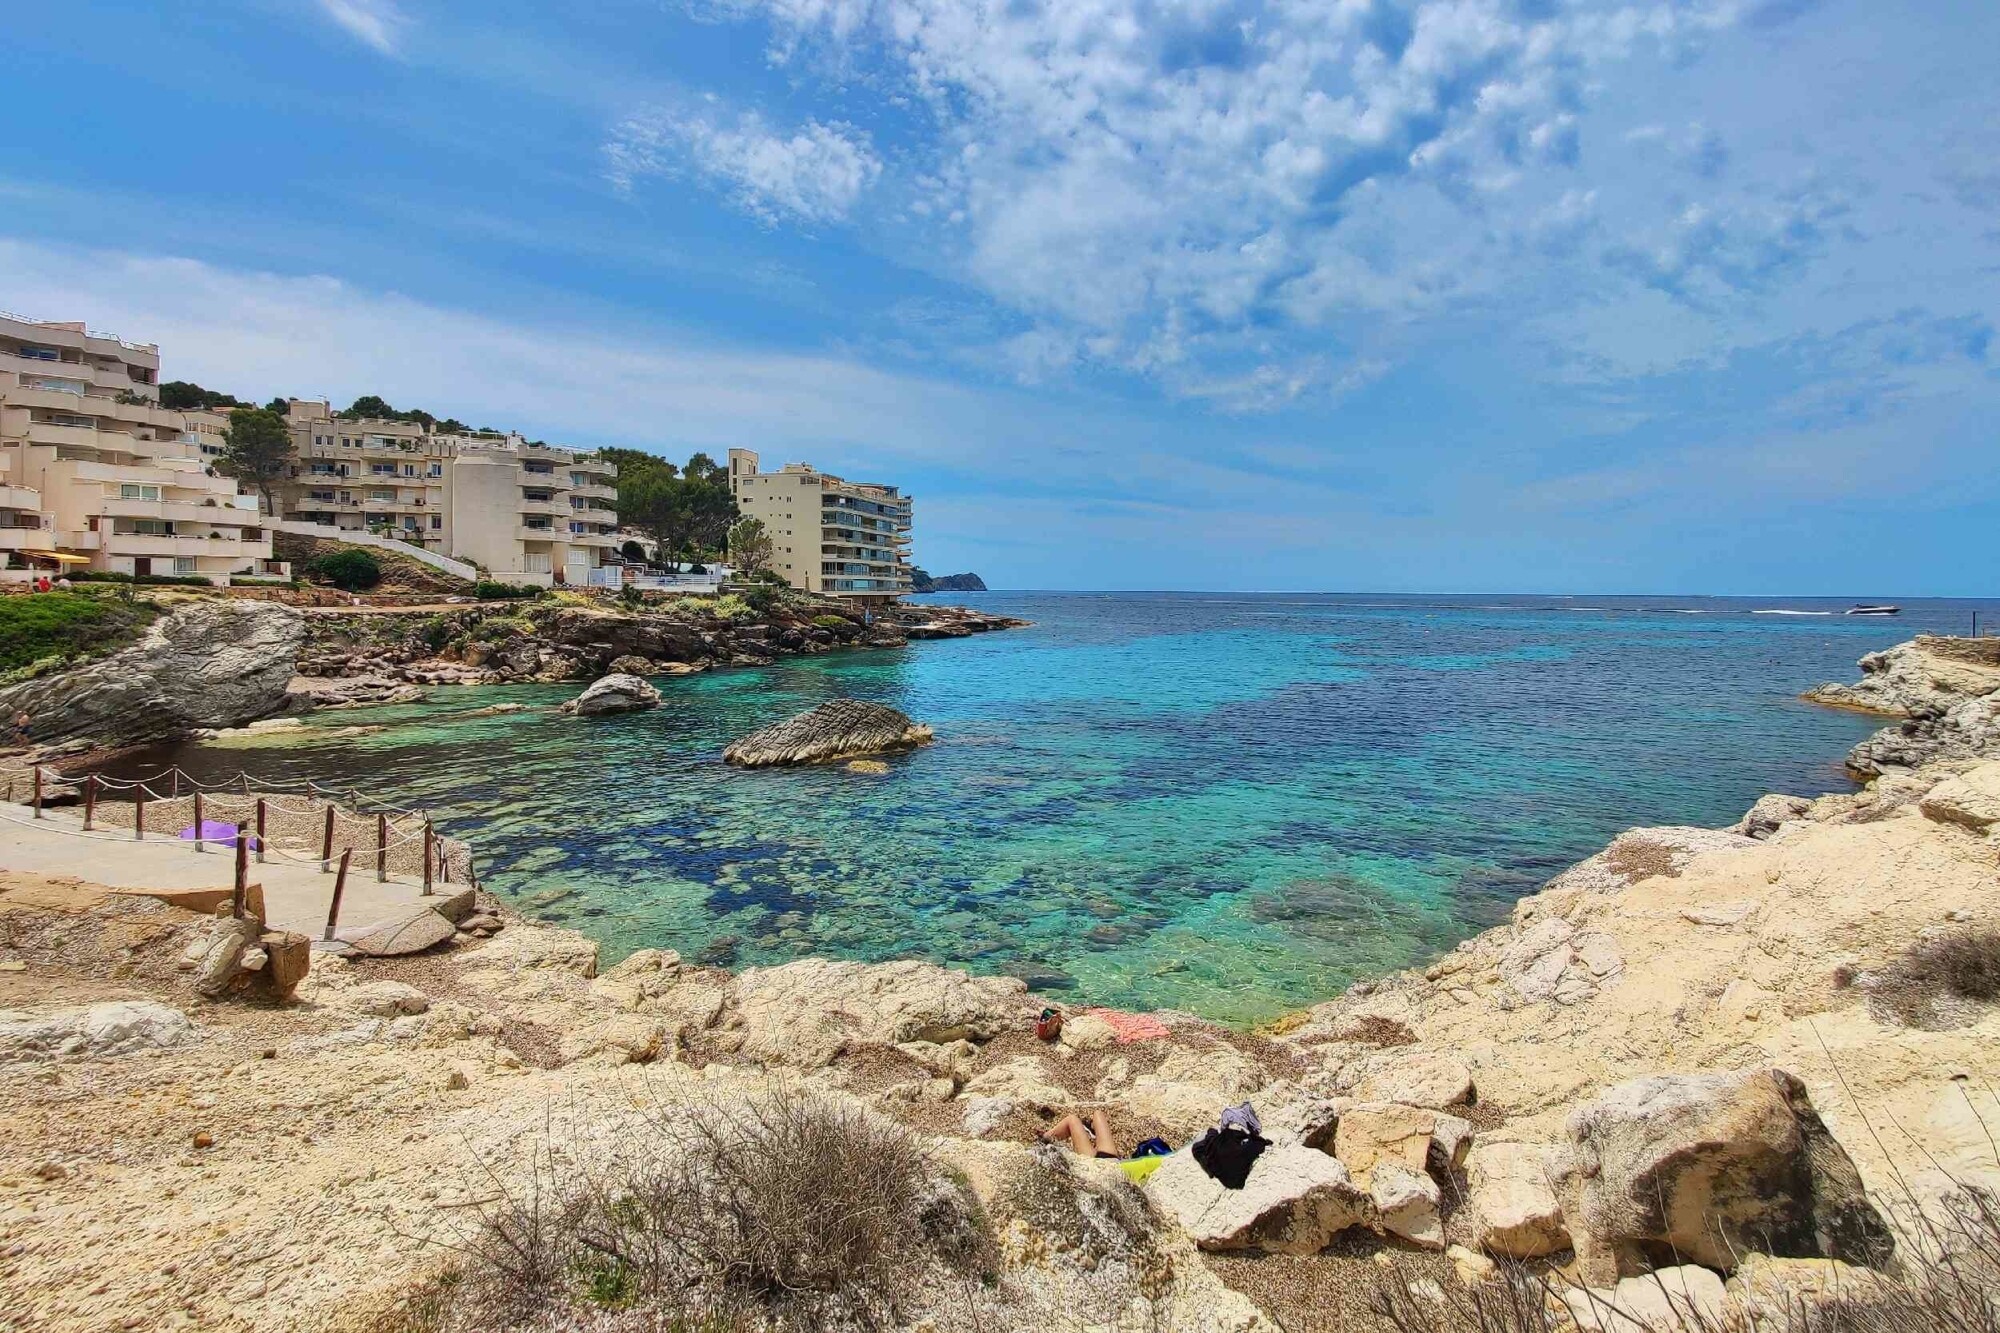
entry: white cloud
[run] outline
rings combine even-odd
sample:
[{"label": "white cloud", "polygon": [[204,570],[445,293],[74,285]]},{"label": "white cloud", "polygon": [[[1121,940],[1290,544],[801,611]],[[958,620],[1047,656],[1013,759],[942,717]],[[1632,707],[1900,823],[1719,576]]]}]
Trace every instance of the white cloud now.
[{"label": "white cloud", "polygon": [[[840,93],[860,87],[910,96],[927,120],[928,157],[891,196],[905,205],[897,222],[927,236],[945,262],[1038,329],[1012,351],[1042,374],[1055,349],[1162,378],[1183,393],[1203,394],[1253,360],[1252,396],[1277,402],[1344,379],[1347,368],[1321,346],[1262,356],[1259,342],[1444,311],[1505,281],[1501,257],[1530,254],[1539,221],[1576,189],[1584,107],[1608,65],[1646,49],[1679,57],[1747,12],[1738,0],[1613,0],[1557,6],[1501,0],[1422,0],[1406,13],[1371,4],[1320,0],[1038,0],[968,6],[960,0],[728,0],[724,7],[768,19],[777,36],[772,58]],[[1318,364],[1312,383],[1298,381],[1299,368]]]},{"label": "white cloud", "polygon": [[0,288],[7,306],[40,318],[75,319],[162,347],[163,379],[189,379],[238,395],[327,397],[340,404],[366,393],[480,424],[515,427],[552,440],[712,451],[746,443],[836,467],[855,458],[926,455],[964,440],[967,423],[1002,414],[974,392],[825,355],[730,348],[707,336],[646,334],[622,338],[605,330],[504,322],[322,277],[235,271],[185,259],[69,249],[0,238]]},{"label": "white cloud", "polygon": [[317,0],[318,7],[330,19],[357,39],[385,55],[396,56],[400,53],[400,36],[409,21],[392,0]]},{"label": "white cloud", "polygon": [[693,113],[651,107],[620,123],[607,149],[613,182],[627,191],[642,177],[693,172],[724,188],[738,206],[770,225],[786,219],[810,223],[829,223],[843,220],[883,168],[866,137],[845,124],[810,121],[789,132],[772,130],[754,111],[720,118],[711,109]]}]

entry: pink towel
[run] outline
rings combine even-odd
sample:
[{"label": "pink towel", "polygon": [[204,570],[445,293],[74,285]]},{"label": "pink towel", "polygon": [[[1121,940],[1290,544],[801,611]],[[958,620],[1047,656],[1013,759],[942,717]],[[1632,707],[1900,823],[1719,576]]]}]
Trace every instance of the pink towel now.
[{"label": "pink towel", "polygon": [[1169,1029],[1161,1020],[1149,1014],[1141,1014],[1105,1008],[1094,1008],[1085,1012],[1102,1019],[1114,1029],[1117,1041],[1121,1044],[1164,1038],[1169,1035]]}]

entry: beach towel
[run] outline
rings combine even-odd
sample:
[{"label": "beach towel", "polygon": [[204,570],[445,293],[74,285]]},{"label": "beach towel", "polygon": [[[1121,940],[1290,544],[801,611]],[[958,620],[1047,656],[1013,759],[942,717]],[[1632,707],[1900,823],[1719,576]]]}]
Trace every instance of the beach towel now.
[{"label": "beach towel", "polygon": [[1140,1041],[1161,1039],[1169,1035],[1169,1030],[1165,1024],[1151,1014],[1140,1014],[1105,1008],[1097,1008],[1086,1011],[1102,1019],[1114,1029],[1117,1043],[1128,1044]]}]

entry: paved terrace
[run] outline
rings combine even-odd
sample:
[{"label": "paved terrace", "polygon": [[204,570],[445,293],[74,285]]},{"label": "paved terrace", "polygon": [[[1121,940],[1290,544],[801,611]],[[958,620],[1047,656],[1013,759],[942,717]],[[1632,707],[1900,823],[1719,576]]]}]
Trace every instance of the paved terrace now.
[{"label": "paved terrace", "polygon": [[[0,803],[0,869],[73,878],[114,889],[230,889],[233,883],[234,849],[212,842],[201,852],[177,834],[192,825],[190,797],[147,804],[145,838],[133,837],[131,805],[101,802],[95,809],[94,831],[85,832],[79,807],[47,808],[39,821],[27,805]],[[250,856],[248,882],[262,885],[268,926],[322,938],[336,877],[320,872],[317,841],[306,830],[322,826],[324,802],[305,810],[303,799],[272,797],[269,811],[270,848],[263,863]],[[336,819],[335,860],[346,846],[354,848],[338,922],[342,933],[405,914],[422,900],[420,828],[413,832],[408,817],[391,823],[391,874],[383,883],[375,879],[375,820],[339,812]],[[232,804],[211,796],[203,818],[216,822],[243,818],[252,798],[237,797]],[[278,801],[301,808],[280,814]],[[403,873],[413,859],[419,863],[415,874]]]}]

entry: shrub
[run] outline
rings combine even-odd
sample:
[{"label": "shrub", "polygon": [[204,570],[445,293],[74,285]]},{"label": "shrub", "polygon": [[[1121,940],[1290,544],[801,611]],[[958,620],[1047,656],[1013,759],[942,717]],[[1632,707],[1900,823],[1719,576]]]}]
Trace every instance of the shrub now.
[{"label": "shrub", "polygon": [[745,588],[740,595],[743,601],[759,614],[768,613],[775,605],[778,599],[777,590],[769,585],[758,583]]},{"label": "shrub", "polygon": [[125,602],[115,598],[65,591],[0,598],[0,672],[9,673],[35,667],[35,674],[43,674],[57,666],[114,651],[137,638],[158,612],[146,602]]},{"label": "shrub", "polygon": [[637,609],[645,605],[646,600],[643,593],[635,584],[622,584],[618,593],[618,597],[621,604],[628,609]]},{"label": "shrub", "polygon": [[759,569],[749,577],[754,582],[768,584],[778,588],[788,587],[789,583],[784,576],[770,569]]},{"label": "shrub", "polygon": [[473,595],[482,600],[517,600],[538,598],[543,595],[544,589],[528,585],[511,584],[483,578],[474,584]]},{"label": "shrub", "polygon": [[846,617],[832,614],[822,614],[814,617],[812,623],[819,628],[838,631],[854,629],[856,624]]},{"label": "shrub", "polygon": [[1919,1029],[1938,1030],[1967,1026],[1978,1020],[1980,1007],[2000,999],[2000,930],[1961,931],[1914,942],[1902,955],[1866,979],[1870,1008],[1879,1018]]},{"label": "shrub", "polygon": [[[703,609],[716,618],[731,621],[752,619],[757,613],[747,599],[735,594],[726,594],[715,599],[712,604]],[[690,598],[689,603],[704,600]]]},{"label": "shrub", "polygon": [[89,583],[93,582],[155,586],[173,586],[214,587],[210,579],[197,575],[132,575],[114,571],[80,570],[68,573],[67,577],[73,582]]},{"label": "shrub", "polygon": [[344,548],[313,560],[306,568],[306,572],[314,578],[349,592],[365,591],[378,585],[381,580],[381,565],[372,553],[358,548]]},{"label": "shrub", "polygon": [[643,1310],[656,1318],[649,1326],[823,1328],[880,1326],[900,1303],[936,1286],[941,1276],[976,1272],[990,1248],[968,1196],[934,1164],[923,1144],[905,1128],[850,1104],[781,1086],[724,1101],[706,1095],[643,1112],[630,1132],[616,1135],[620,1157],[607,1168],[579,1170],[557,1164],[552,1152],[538,1159],[532,1178],[453,1226],[476,1303],[506,1317],[584,1315],[593,1308]]}]

